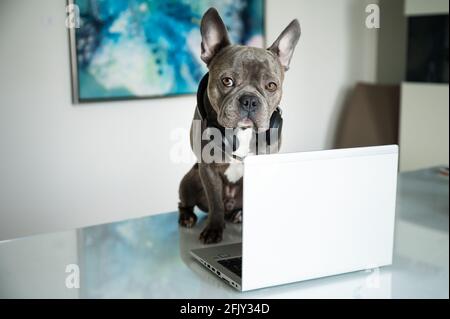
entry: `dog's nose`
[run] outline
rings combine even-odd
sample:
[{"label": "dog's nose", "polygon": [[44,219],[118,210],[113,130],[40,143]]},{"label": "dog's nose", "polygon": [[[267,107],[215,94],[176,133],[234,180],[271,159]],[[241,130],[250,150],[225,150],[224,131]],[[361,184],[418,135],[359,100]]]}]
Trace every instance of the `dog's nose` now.
[{"label": "dog's nose", "polygon": [[243,110],[250,113],[251,112],[255,112],[258,107],[259,107],[261,103],[260,99],[256,96],[247,94],[240,97],[239,100],[240,105]]}]

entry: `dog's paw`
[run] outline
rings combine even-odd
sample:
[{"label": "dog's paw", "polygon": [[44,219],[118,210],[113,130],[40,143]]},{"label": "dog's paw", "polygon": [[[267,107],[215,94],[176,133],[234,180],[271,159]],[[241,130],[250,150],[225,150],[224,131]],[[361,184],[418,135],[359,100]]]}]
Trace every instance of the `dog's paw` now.
[{"label": "dog's paw", "polygon": [[237,224],[242,223],[242,210],[235,210],[226,215],[226,220],[232,223],[233,223]]},{"label": "dog's paw", "polygon": [[201,232],[200,236],[200,240],[205,244],[210,244],[217,243],[221,241],[222,241],[223,227],[219,226],[209,226],[209,225]]},{"label": "dog's paw", "polygon": [[230,220],[231,222],[237,224],[242,223],[242,210],[240,210],[233,212],[233,213]]},{"label": "dog's paw", "polygon": [[191,214],[180,214],[178,222],[180,226],[188,228],[190,228],[194,227],[197,221],[197,216],[193,213]]}]

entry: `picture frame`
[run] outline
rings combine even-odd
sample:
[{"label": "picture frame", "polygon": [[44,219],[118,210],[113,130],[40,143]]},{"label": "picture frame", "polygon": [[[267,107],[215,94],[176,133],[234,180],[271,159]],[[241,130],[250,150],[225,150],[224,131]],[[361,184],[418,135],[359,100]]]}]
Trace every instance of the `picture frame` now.
[{"label": "picture frame", "polygon": [[[68,0],[66,10],[68,14],[66,24],[73,23],[68,26],[72,85],[72,99],[74,104],[113,101],[149,99],[190,95],[196,92],[198,83],[207,70],[200,58],[200,44],[201,40],[199,28],[202,14],[211,6],[217,6],[229,31],[232,42],[242,44],[261,47],[265,47],[265,0],[244,0],[233,2],[232,8],[226,9],[223,1],[213,0],[176,0],[168,2],[164,0],[139,0],[127,3],[134,8],[92,8],[98,0]],[[152,8],[153,15],[158,15],[152,6],[162,9],[161,17],[134,16],[137,7],[145,12],[146,6]],[[162,19],[170,20],[174,27],[162,26],[156,23]],[[251,11],[252,19],[245,19],[244,8]],[[114,7],[116,2],[101,1],[102,6],[110,5]],[[89,10],[95,11],[90,18]],[[152,31],[147,36],[146,28]],[[177,8],[178,2],[183,10]],[[127,62],[128,57],[132,62]]]}]

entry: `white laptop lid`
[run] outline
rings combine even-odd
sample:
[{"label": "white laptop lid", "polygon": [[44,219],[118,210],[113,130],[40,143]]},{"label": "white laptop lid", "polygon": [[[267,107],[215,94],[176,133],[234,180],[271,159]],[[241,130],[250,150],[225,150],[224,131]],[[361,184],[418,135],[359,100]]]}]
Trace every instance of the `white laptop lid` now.
[{"label": "white laptop lid", "polygon": [[284,154],[250,156],[244,160],[243,230],[242,291],[377,267],[392,263],[398,156],[398,147],[395,145]]}]

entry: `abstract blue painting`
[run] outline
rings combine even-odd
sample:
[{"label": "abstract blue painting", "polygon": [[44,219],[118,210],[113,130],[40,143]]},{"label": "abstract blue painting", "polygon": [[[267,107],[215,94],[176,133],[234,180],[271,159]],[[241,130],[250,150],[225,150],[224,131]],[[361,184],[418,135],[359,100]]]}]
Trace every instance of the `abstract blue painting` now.
[{"label": "abstract blue painting", "polygon": [[74,74],[76,102],[121,99],[145,98],[194,93],[201,78],[207,70],[200,58],[200,46],[201,40],[199,28],[202,15],[210,7],[215,7],[221,15],[229,31],[232,42],[259,47],[264,45],[264,0],[74,0],[74,4],[79,8],[80,26],[72,32],[72,63]]}]

